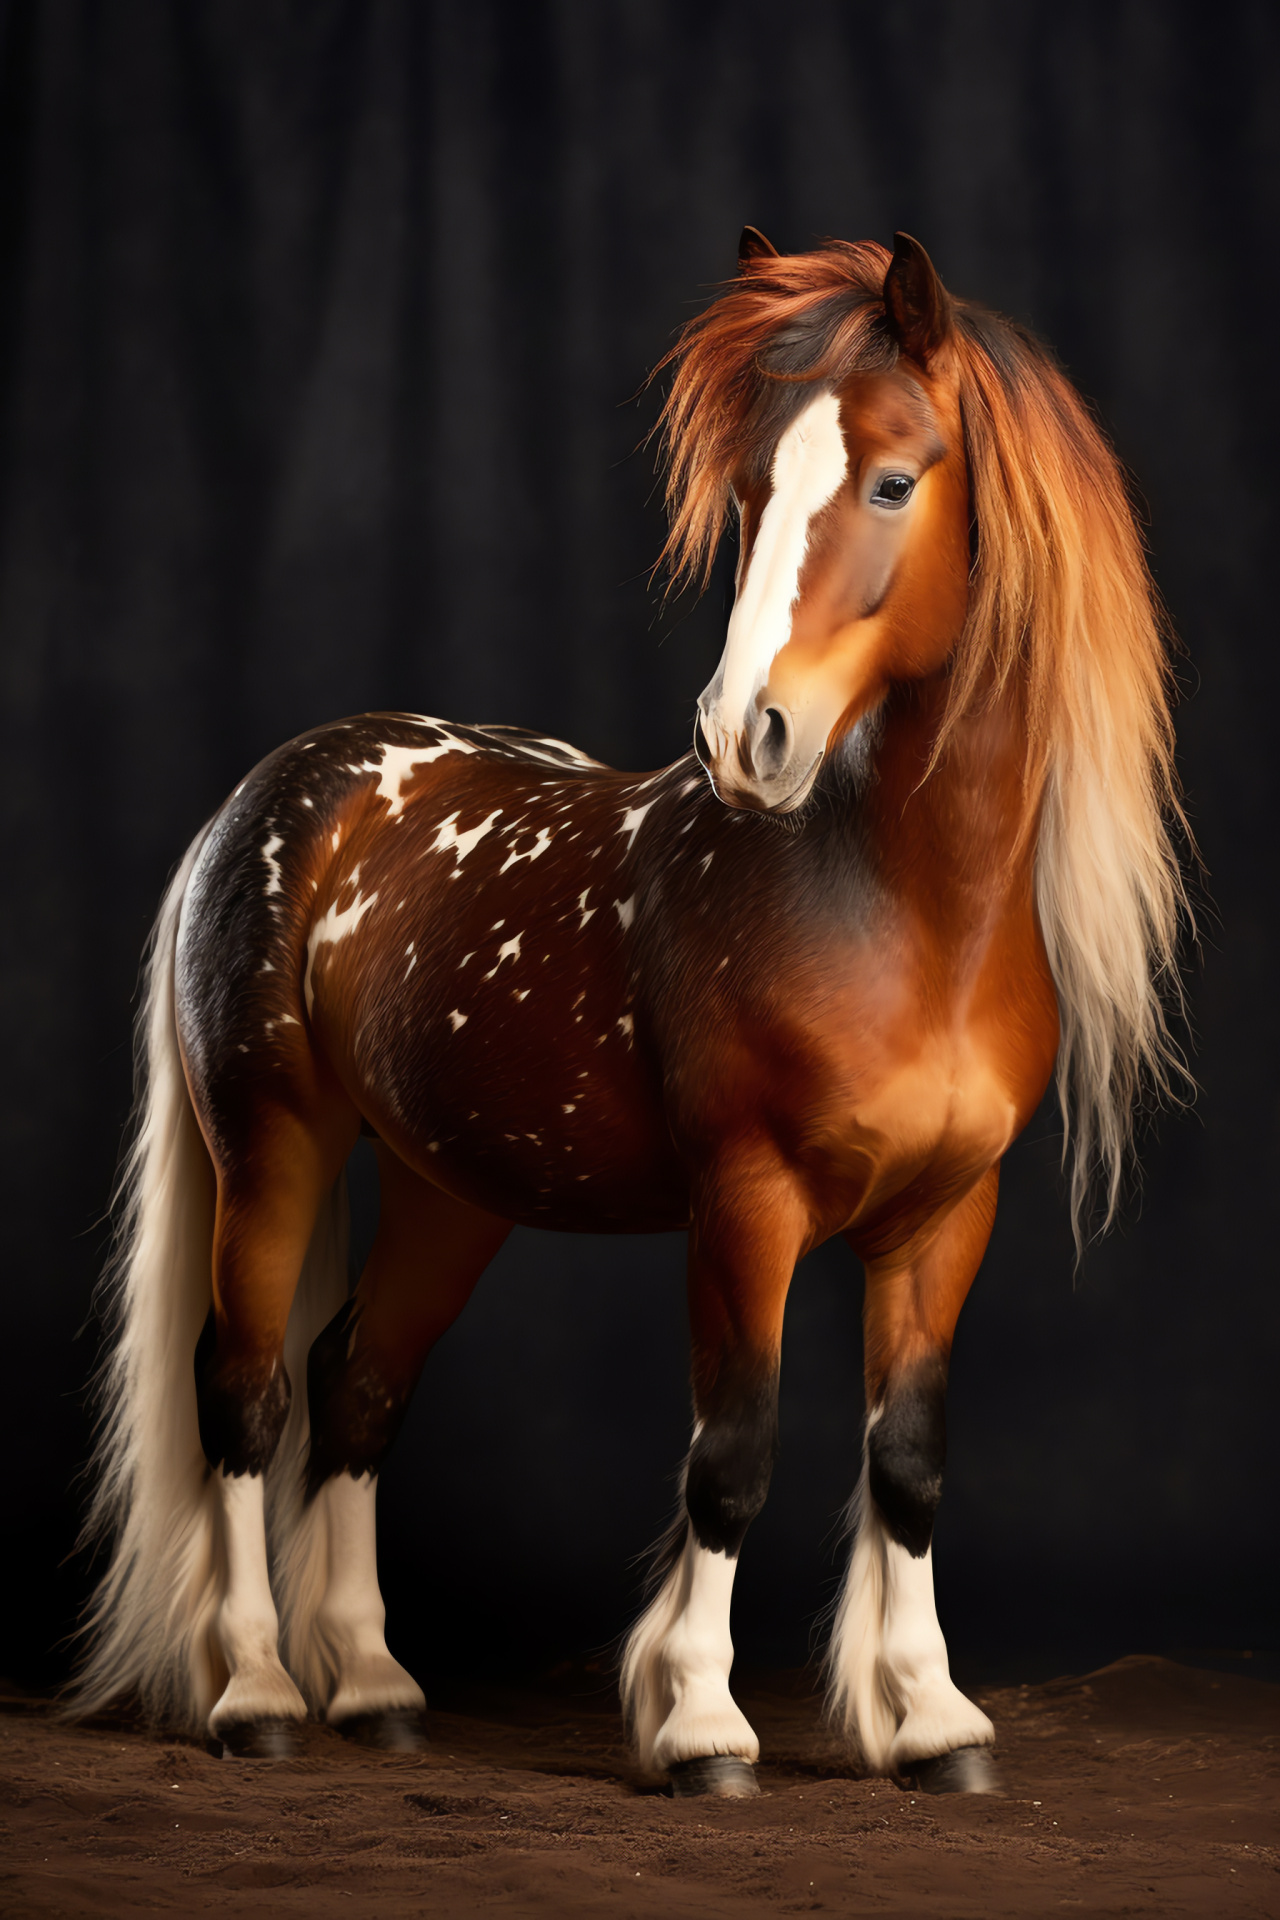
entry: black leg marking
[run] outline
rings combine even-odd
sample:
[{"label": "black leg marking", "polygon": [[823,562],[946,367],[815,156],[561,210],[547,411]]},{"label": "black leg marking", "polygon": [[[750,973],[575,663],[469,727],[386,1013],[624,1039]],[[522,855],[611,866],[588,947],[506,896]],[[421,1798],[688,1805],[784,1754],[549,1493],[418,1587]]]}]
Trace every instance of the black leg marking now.
[{"label": "black leg marking", "polygon": [[274,1456],[289,1410],[292,1389],[282,1362],[268,1369],[243,1363],[219,1364],[215,1320],[211,1309],[197,1344],[194,1363],[197,1388],[198,1423],[202,1447],[210,1466],[233,1476],[264,1474]]},{"label": "black leg marking", "polygon": [[1000,1792],[999,1779],[990,1746],[968,1746],[926,1759],[910,1763],[903,1771],[907,1779],[919,1791],[937,1794],[962,1793],[996,1793]]},{"label": "black leg marking", "polygon": [[759,1796],[760,1790],[752,1764],[739,1756],[725,1755],[710,1755],[672,1764],[668,1769],[673,1797],[691,1797],[704,1796],[738,1798]]},{"label": "black leg marking", "polygon": [[934,1518],[941,1496],[946,1450],[945,1407],[946,1363],[936,1355],[895,1376],[890,1382],[880,1417],[868,1435],[868,1474],[870,1491],[892,1537],[914,1557],[921,1558],[929,1548]]},{"label": "black leg marking", "polygon": [[311,1437],[307,1476],[307,1498],[311,1499],[325,1481],[344,1471],[357,1478],[368,1472],[377,1473],[400,1428],[413,1387],[389,1380],[374,1358],[360,1348],[360,1303],[355,1295],[347,1301],[313,1343],[308,1359],[307,1374]]},{"label": "black leg marking", "polygon": [[778,1436],[777,1404],[778,1384],[776,1372],[765,1381],[739,1385],[730,1381],[717,1391],[715,1405],[709,1409],[688,1457],[685,1484],[685,1502],[695,1538],[702,1547],[736,1558],[748,1527],[765,1503],[777,1450]]}]

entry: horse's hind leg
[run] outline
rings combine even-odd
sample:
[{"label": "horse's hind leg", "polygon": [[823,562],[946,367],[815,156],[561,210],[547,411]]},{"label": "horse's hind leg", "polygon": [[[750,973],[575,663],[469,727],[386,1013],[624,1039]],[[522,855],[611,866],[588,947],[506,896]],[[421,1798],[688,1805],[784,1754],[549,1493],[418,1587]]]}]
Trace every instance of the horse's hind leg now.
[{"label": "horse's hind leg", "polygon": [[911,1774],[922,1788],[935,1791],[987,1791],[995,1784],[988,1751],[995,1735],[990,1720],[951,1681],[946,1647],[935,1609],[931,1548],[933,1520],[941,1495],[945,1450],[945,1397],[948,1361],[956,1321],[983,1254],[994,1217],[997,1174],[994,1169],[945,1220],[925,1251],[915,1259],[868,1261],[864,1316],[868,1419],[856,1541],[836,1620],[829,1659],[832,1710],[873,1770]]},{"label": "horse's hind leg", "polygon": [[669,1570],[664,1584],[628,1638],[622,1673],[623,1698],[638,1756],[646,1770],[669,1772],[675,1793],[737,1796],[757,1792],[753,1770],[759,1740],[730,1694],[730,1604],[737,1559],[748,1526],[765,1502],[776,1450],[778,1375],[784,1300],[809,1223],[790,1184],[769,1170],[750,1169],[702,1197],[690,1242],[689,1298],[692,1334],[695,1429],[685,1475],[683,1510],[671,1537]]},{"label": "horse's hind leg", "polygon": [[279,1658],[277,1614],[269,1580],[264,1511],[264,1476],[274,1457],[288,1412],[291,1387],[282,1359],[289,1310],[320,1202],[339,1170],[348,1144],[344,1119],[339,1115],[328,1140],[284,1107],[259,1110],[241,1150],[221,1155],[213,1259],[213,1306],[195,1355],[200,1442],[218,1481],[225,1562],[223,1593],[213,1632],[228,1678],[208,1718],[209,1731],[234,1753],[274,1758],[290,1749],[289,1725],[306,1717],[306,1704]]},{"label": "horse's hind leg", "polygon": [[386,1649],[385,1612],[376,1571],[375,1502],[377,1473],[398,1430],[427,1353],[461,1310],[481,1273],[510,1231],[510,1223],[450,1197],[421,1179],[379,1141],[381,1201],[378,1233],[357,1290],[313,1344],[307,1371],[311,1440],[307,1490],[322,1511],[327,1537],[326,1585],[312,1624],[320,1664],[331,1680],[326,1715],[329,1724],[367,1744],[404,1749],[421,1745],[422,1689]]}]

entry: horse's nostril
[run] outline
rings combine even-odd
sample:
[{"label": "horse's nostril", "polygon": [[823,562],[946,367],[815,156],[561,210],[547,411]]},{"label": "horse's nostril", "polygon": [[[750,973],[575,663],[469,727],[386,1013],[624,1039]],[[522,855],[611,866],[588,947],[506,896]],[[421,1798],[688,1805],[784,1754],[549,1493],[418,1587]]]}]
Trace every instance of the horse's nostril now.
[{"label": "horse's nostril", "polygon": [[778,771],[788,758],[790,747],[790,729],[787,718],[781,710],[770,707],[763,712],[757,732],[755,747],[755,757],[759,771],[767,775]]}]

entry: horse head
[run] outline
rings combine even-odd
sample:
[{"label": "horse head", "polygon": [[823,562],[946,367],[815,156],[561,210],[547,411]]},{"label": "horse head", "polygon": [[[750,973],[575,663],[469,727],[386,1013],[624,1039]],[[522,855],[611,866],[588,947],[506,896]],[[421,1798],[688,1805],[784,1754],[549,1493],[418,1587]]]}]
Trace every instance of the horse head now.
[{"label": "horse head", "polygon": [[[740,545],[735,600],[720,666],[699,700],[694,745],[721,798],[731,806],[786,813],[802,805],[822,765],[863,717],[875,712],[892,684],[941,673],[964,626],[969,602],[969,497],[950,301],[923,247],[899,233],[879,300],[823,300],[800,315],[788,312],[750,357],[755,396],[744,407],[744,429],[723,477],[739,515]],[[722,304],[762,298],[754,289],[786,264],[750,229],[741,247],[745,290],[731,292]]]}]

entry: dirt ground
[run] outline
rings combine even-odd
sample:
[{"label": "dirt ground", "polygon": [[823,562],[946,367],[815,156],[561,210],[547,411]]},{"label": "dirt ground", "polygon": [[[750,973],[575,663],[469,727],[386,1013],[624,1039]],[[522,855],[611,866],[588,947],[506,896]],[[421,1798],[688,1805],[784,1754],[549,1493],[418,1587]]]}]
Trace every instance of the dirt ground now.
[{"label": "dirt ground", "polygon": [[407,1759],[368,1754],[313,1726],[301,1758],[282,1764],[219,1760],[196,1746],[156,1741],[121,1724],[67,1729],[39,1702],[13,1694],[0,1699],[0,1914],[11,1920],[30,1915],[94,1916],[147,1911],[336,1916],[383,1920],[402,1915],[739,1916],[808,1912],[902,1916],[1149,1915],[1280,1916],[1280,1686],[1134,1657],[1086,1677],[979,1694],[998,1726],[1001,1797],[924,1797],[881,1779],[856,1779],[830,1748],[807,1679],[779,1675],[741,1684],[739,1694],[762,1739],[761,1798],[746,1802],[677,1801],[642,1788],[629,1767],[607,1685],[460,1694],[432,1712],[433,1750]]}]

